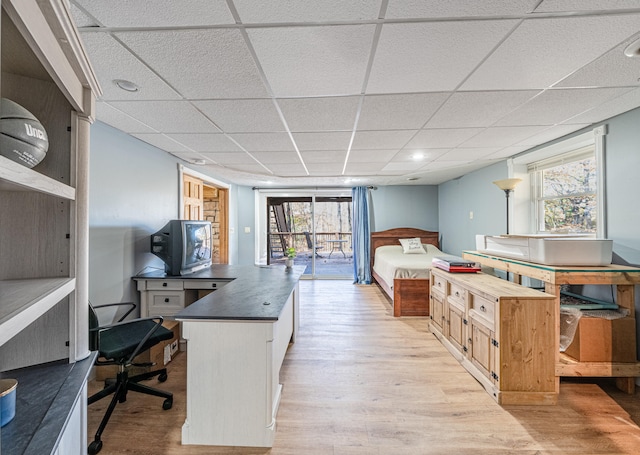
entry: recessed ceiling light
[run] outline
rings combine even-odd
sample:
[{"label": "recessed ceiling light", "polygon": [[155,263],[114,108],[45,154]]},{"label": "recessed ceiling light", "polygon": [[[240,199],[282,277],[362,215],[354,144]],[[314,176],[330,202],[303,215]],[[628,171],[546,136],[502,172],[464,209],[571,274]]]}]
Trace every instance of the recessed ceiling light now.
[{"label": "recessed ceiling light", "polygon": [[424,154],[420,152],[417,152],[412,155],[412,159],[418,161],[423,159],[424,158]]},{"label": "recessed ceiling light", "polygon": [[132,82],[127,80],[120,79],[116,79],[112,82],[121,89],[130,92],[136,92],[140,90],[139,86]]},{"label": "recessed ceiling light", "polygon": [[204,165],[206,164],[206,160],[204,159],[195,159],[191,160],[191,163],[195,165]]},{"label": "recessed ceiling light", "polygon": [[628,57],[640,57],[640,39],[637,39],[626,47],[624,51],[624,54]]}]

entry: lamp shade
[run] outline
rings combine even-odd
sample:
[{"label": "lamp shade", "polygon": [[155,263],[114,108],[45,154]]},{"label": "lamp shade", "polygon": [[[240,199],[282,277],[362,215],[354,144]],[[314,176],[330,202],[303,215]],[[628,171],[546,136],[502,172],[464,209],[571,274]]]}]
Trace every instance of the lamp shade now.
[{"label": "lamp shade", "polygon": [[502,190],[506,191],[510,191],[514,190],[517,185],[523,180],[519,178],[508,178],[510,179],[505,179],[494,181],[492,182],[496,185]]}]

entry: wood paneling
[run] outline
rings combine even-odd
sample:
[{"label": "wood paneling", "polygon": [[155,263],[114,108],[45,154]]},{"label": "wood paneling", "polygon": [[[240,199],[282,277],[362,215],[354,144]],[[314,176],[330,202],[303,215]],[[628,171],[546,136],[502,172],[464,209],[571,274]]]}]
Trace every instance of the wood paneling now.
[{"label": "wood paneling", "polygon": [[[300,281],[300,330],[295,344],[290,347],[281,372],[283,392],[274,447],[270,449],[188,446],[180,445],[181,427],[185,418],[185,375],[186,355],[182,351],[169,365],[169,379],[159,386],[174,393],[174,407],[168,411],[161,410],[162,400],[130,393],[126,403],[119,404],[103,435],[104,445],[101,455],[143,455],[156,454],[189,455],[234,454],[307,455],[415,455],[441,454],[472,455],[595,454],[604,455],[637,454],[640,446],[640,396],[621,393],[604,381],[601,386],[584,379],[563,382],[557,406],[499,406],[428,331],[428,318],[394,318],[382,292],[378,287],[353,285],[350,281]],[[89,439],[96,428],[107,403],[98,402],[89,407]],[[102,384],[91,382],[92,391]]]}]

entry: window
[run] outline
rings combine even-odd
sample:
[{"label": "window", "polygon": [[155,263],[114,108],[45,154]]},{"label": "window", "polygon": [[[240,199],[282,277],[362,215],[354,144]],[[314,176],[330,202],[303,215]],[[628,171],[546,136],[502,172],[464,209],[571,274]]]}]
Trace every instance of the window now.
[{"label": "window", "polygon": [[532,200],[534,207],[533,212],[537,233],[559,233],[563,234],[584,233],[596,234],[598,225],[598,196],[597,192],[598,170],[594,146],[588,146],[583,148],[541,161],[530,163],[528,167],[533,187]]}]

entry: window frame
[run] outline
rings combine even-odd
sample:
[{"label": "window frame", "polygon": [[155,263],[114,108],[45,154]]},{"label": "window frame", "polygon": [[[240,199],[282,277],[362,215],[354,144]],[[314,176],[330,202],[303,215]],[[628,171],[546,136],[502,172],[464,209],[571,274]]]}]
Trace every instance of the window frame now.
[{"label": "window frame", "polygon": [[590,146],[594,148],[596,164],[596,197],[597,205],[596,238],[606,238],[607,234],[606,217],[605,139],[607,132],[607,125],[601,125],[592,129],[578,133],[530,152],[524,152],[508,160],[507,165],[509,177],[523,178],[523,184],[518,187],[513,196],[514,232],[538,232],[536,221],[535,206],[535,200],[536,194],[533,180],[528,168],[534,163],[552,159]]}]

